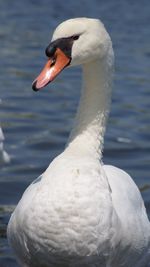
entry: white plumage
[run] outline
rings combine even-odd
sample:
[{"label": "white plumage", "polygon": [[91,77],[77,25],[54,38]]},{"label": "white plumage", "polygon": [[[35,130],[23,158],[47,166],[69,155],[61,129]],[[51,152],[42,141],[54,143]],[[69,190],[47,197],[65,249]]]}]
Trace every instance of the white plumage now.
[{"label": "white plumage", "polygon": [[45,172],[27,188],[11,217],[8,227],[8,238],[21,267],[96,267],[147,267],[150,259],[150,226],[139,190],[129,175],[116,167],[103,165],[102,160],[102,152],[105,127],[110,104],[113,67],[113,51],[110,38],[103,25],[98,19],[79,18],[66,21],[58,26],[55,31],[52,40],[63,38],[75,35],[80,35],[79,39],[73,42],[71,65],[81,64],[83,71],[83,83],[80,102],[74,126],[64,152],[54,159]]},{"label": "white plumage", "polygon": [[[5,163],[9,163],[10,161],[10,157],[6,151],[4,149],[4,142],[3,144],[5,137],[4,139],[4,135],[1,126],[0,128],[0,162]],[[0,102],[1,104],[1,100],[0,98]]]}]

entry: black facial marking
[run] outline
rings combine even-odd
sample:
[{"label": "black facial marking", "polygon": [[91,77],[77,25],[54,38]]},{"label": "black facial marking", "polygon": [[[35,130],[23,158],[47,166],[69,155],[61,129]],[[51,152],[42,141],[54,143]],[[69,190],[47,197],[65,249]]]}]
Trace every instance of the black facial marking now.
[{"label": "black facial marking", "polygon": [[48,47],[47,47],[45,51],[46,55],[46,56],[51,57],[53,57],[57,48],[60,48],[64,53],[67,57],[71,59],[71,53],[73,42],[74,41],[73,37],[69,37],[65,38],[61,38],[54,41],[50,43]]}]

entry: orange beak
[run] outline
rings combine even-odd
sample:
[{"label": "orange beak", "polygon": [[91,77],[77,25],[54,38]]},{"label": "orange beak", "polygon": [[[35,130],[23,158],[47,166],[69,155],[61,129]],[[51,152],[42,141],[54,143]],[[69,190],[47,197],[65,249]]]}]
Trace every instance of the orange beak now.
[{"label": "orange beak", "polygon": [[33,90],[37,91],[42,88],[46,86],[49,83],[54,80],[57,75],[67,66],[68,66],[71,60],[70,58],[66,56],[64,52],[59,48],[57,48],[55,53],[54,56],[54,57],[48,59],[47,63],[46,64],[43,69],[39,75],[34,81],[32,85]]}]

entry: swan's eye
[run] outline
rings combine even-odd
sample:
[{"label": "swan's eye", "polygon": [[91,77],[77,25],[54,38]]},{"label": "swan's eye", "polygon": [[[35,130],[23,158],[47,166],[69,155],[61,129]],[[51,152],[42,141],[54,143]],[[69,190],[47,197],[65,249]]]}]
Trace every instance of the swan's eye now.
[{"label": "swan's eye", "polygon": [[78,40],[80,36],[79,35],[75,35],[73,36],[72,37],[73,40]]}]

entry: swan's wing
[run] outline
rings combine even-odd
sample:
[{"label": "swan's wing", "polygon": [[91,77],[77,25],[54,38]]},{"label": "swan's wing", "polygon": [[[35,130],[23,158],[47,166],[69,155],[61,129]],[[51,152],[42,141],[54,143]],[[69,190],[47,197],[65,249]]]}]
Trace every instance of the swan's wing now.
[{"label": "swan's wing", "polygon": [[148,266],[144,265],[150,261],[150,224],[147,216],[146,211],[142,197],[138,188],[132,179],[127,173],[120,169],[113,166],[105,165],[103,167],[105,172],[108,179],[109,184],[112,191],[111,193],[113,206],[121,222],[122,228],[122,237],[121,244],[122,248],[128,246],[129,255],[132,255],[131,250],[133,250],[133,258],[135,251],[138,259],[138,254],[140,255],[139,260],[139,264],[135,265],[138,267]]},{"label": "swan's wing", "polygon": [[105,165],[104,164],[104,169],[108,179],[112,192],[112,199],[116,210],[119,216],[119,213],[122,218],[126,219],[126,214],[131,215],[141,216],[141,212],[144,213],[143,215],[145,215],[145,210],[144,204],[140,192],[138,188],[130,176],[124,171],[120,169],[113,166]]}]

